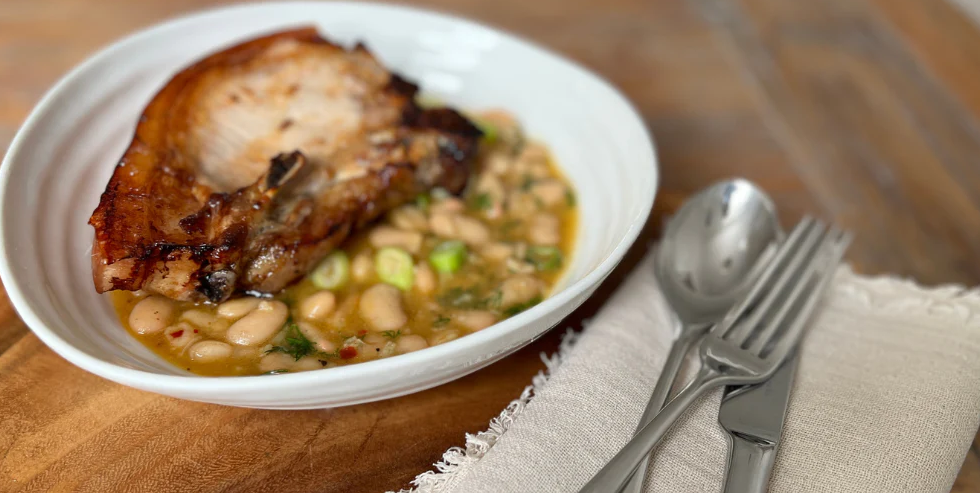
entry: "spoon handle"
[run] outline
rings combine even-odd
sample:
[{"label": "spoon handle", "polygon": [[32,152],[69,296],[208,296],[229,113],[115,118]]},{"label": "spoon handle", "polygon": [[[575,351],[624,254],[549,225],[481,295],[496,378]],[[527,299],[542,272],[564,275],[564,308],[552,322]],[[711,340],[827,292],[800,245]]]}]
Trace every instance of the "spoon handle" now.
[{"label": "spoon handle", "polygon": [[[672,345],[666,359],[660,376],[656,384],[650,399],[637,427],[637,432],[654,419],[667,402],[672,388],[685,358],[692,345],[705,334],[709,326],[692,326],[683,324],[679,335]],[[648,464],[648,460],[643,460],[640,464],[620,493],[641,493]]]},{"label": "spoon handle", "polygon": [[626,478],[645,460],[647,456],[667,433],[671,427],[684,412],[700,397],[713,388],[732,382],[732,378],[721,374],[709,367],[702,367],[695,379],[690,383],[656,415],[654,419],[644,427],[581,489],[578,493],[606,493],[619,490],[625,483]]}]

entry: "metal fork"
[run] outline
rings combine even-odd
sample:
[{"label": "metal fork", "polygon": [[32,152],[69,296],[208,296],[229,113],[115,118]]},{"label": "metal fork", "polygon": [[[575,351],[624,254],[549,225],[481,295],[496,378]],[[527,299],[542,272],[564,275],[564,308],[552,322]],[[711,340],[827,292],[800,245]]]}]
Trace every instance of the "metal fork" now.
[{"label": "metal fork", "polygon": [[852,236],[836,227],[827,230],[824,224],[807,217],[796,226],[771,263],[743,300],[732,309],[724,319],[713,327],[700,344],[701,368],[693,381],[662,409],[656,418],[639,431],[621,451],[581,489],[579,493],[606,493],[619,490],[632,473],[658,443],[679,417],[700,397],[713,388],[725,385],[743,385],[759,383],[769,378],[797,345],[812,314]]}]

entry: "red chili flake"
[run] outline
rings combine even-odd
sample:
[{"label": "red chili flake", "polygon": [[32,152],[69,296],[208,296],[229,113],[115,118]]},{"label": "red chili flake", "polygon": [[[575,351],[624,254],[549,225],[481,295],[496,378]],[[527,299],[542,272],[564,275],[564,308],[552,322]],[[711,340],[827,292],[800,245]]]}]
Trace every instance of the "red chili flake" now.
[{"label": "red chili flake", "polygon": [[357,336],[360,337],[367,335],[367,330],[362,330],[364,329],[357,331]]},{"label": "red chili flake", "polygon": [[346,346],[341,348],[339,352],[339,356],[343,359],[350,359],[356,357],[358,353],[356,348],[351,346]]},{"label": "red chili flake", "polygon": [[199,332],[198,329],[194,329],[193,331],[194,333],[198,333]]},{"label": "red chili flake", "polygon": [[182,336],[184,331],[185,330],[179,330],[172,333],[171,334],[172,337],[174,338],[178,338]]}]

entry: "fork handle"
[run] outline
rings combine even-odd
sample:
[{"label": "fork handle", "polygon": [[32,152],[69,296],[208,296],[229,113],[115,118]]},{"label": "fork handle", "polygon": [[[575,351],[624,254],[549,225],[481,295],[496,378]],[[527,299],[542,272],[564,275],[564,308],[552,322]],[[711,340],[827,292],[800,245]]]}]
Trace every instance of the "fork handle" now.
[{"label": "fork handle", "polygon": [[640,430],[612,460],[608,463],[581,489],[579,493],[606,493],[619,490],[628,478],[659,442],[680,416],[700,397],[713,388],[737,381],[728,376],[724,376],[709,367],[702,367],[695,379],[688,385],[656,415],[654,419]]},{"label": "fork handle", "polygon": [[[657,415],[667,402],[671,390],[690,347],[704,335],[710,325],[697,326],[685,324],[670,349],[659,378],[656,383],[650,399],[637,427],[637,433]],[[649,460],[643,460],[620,493],[642,493],[643,484]]]}]

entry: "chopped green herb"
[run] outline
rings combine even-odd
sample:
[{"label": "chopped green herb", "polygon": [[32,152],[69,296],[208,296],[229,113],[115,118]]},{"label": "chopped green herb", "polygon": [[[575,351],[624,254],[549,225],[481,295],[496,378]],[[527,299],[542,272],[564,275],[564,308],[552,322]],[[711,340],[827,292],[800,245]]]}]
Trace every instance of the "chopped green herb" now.
[{"label": "chopped green herb", "polygon": [[550,271],[555,270],[561,267],[563,259],[562,253],[557,247],[536,246],[528,248],[525,260],[531,263],[539,271]]},{"label": "chopped green herb", "polygon": [[490,209],[493,205],[493,198],[487,193],[480,193],[470,198],[468,204],[471,209],[478,210],[483,210]]},{"label": "chopped green herb", "polygon": [[381,334],[385,337],[386,337],[390,339],[394,339],[398,337],[401,333],[400,330],[389,330],[385,331],[382,331]]},{"label": "chopped green herb", "polygon": [[442,327],[449,323],[451,319],[440,314],[436,318],[432,323],[433,327]]},{"label": "chopped green herb", "polygon": [[519,228],[523,223],[519,220],[508,220],[502,224],[500,228],[501,234],[505,235],[509,235],[515,229]]},{"label": "chopped green herb", "polygon": [[577,202],[576,201],[576,197],[573,191],[569,189],[570,190],[566,190],[565,195],[566,202],[569,208],[570,207],[575,207]]},{"label": "chopped green herb", "polygon": [[529,175],[525,174],[522,180],[521,186],[520,186],[522,190],[526,191],[530,190],[533,185],[535,181],[533,177]]},{"label": "chopped green herb", "polygon": [[285,345],[275,345],[265,353],[280,352],[291,356],[297,361],[305,356],[317,354],[325,357],[325,353],[317,351],[313,343],[303,334],[298,325],[290,319],[285,326]]},{"label": "chopped green herb", "polygon": [[429,262],[435,270],[441,273],[452,273],[457,271],[462,266],[467,254],[467,249],[464,243],[457,241],[446,241],[436,246],[431,252],[429,256]]},{"label": "chopped green herb", "polygon": [[539,297],[535,297],[535,298],[525,303],[514,305],[504,310],[504,314],[509,317],[515,315],[524,311],[540,303],[543,300]]},{"label": "chopped green herb", "polygon": [[441,305],[454,308],[471,309],[499,309],[502,298],[502,294],[499,290],[495,291],[485,298],[481,298],[476,287],[463,288],[457,287],[449,289],[440,295],[437,300]]},{"label": "chopped green herb", "polygon": [[417,207],[425,212],[428,209],[431,203],[431,197],[427,194],[424,193],[417,196],[415,202]]},{"label": "chopped green herb", "polygon": [[502,293],[499,289],[485,299],[480,303],[486,308],[497,309],[499,308],[502,300]]},{"label": "chopped green herb", "polygon": [[519,128],[516,132],[516,134],[511,137],[512,142],[511,153],[514,157],[518,157],[523,151],[526,145],[526,139],[524,133]]},{"label": "chopped green herb", "polygon": [[275,369],[277,370],[273,370],[263,373],[263,375],[275,375],[280,374],[289,373],[289,370],[285,369]]},{"label": "chopped green herb", "polygon": [[457,308],[472,308],[478,301],[474,288],[468,288],[454,287],[447,290],[436,299],[442,305]]}]

